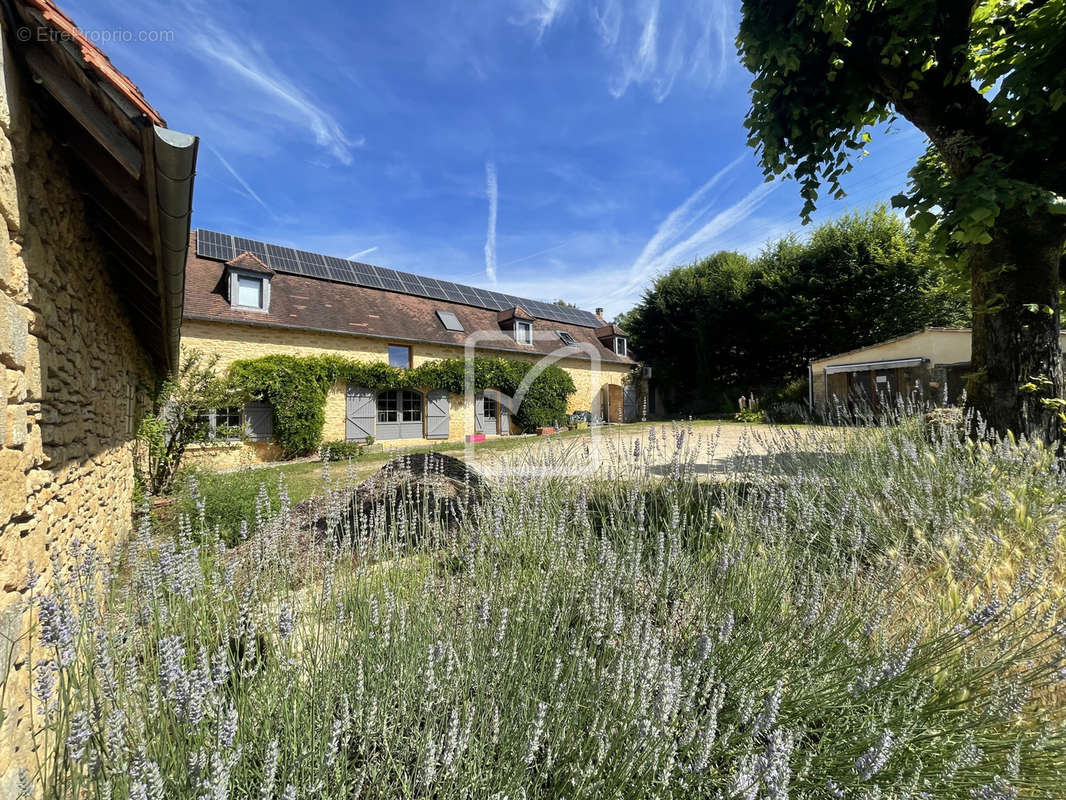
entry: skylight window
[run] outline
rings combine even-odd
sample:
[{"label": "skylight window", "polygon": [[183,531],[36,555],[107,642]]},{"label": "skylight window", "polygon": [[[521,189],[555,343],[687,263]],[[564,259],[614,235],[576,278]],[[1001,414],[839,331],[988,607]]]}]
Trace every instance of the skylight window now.
[{"label": "skylight window", "polygon": [[576,344],[574,339],[570,333],[565,331],[560,330],[556,332],[564,345],[569,346],[573,346]]},{"label": "skylight window", "polygon": [[464,327],[458,318],[453,312],[447,311],[437,310],[436,313],[444,327],[449,331],[464,332]]}]

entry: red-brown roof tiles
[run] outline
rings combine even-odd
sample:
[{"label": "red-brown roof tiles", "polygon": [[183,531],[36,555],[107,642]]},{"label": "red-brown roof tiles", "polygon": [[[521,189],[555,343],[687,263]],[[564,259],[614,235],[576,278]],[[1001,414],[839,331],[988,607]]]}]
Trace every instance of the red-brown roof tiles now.
[{"label": "red-brown roof tiles", "polygon": [[52,0],[19,0],[26,6],[36,11],[43,20],[78,46],[85,65],[113,87],[124,97],[142,112],[155,124],[166,127],[165,120],[145,99],[141,91],[128,77],[115,67],[107,56],[82,33],[73,20],[58,8]]},{"label": "red-brown roof tiles", "polygon": [[226,263],[226,267],[232,267],[246,271],[270,275],[276,274],[274,270],[264,263],[257,257],[248,251],[244,251]]},{"label": "red-brown roof tiles", "polygon": [[[267,311],[243,311],[232,308],[223,294],[224,263],[196,256],[194,231],[187,258],[185,293],[185,318],[220,322],[354,334],[398,341],[463,346],[468,336],[477,331],[490,331],[494,336],[478,341],[478,349],[533,354],[551,354],[564,346],[555,331],[568,332],[578,345],[591,345],[604,362],[632,364],[633,359],[617,355],[597,338],[597,329],[547,320],[534,320],[534,345],[519,345],[501,329],[497,311],[395,292],[276,272],[272,278],[270,306]],[[437,310],[454,312],[463,326],[464,332],[446,330],[436,315]],[[573,357],[587,359],[588,353],[575,348]]]}]

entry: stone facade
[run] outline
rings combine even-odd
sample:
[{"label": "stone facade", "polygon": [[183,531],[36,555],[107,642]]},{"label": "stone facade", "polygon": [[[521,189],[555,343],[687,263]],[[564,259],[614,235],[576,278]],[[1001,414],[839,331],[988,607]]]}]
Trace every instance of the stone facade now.
[{"label": "stone facade", "polygon": [[[182,348],[218,356],[218,369],[223,370],[236,360],[256,358],[268,354],[303,356],[333,354],[360,361],[388,361],[388,341],[362,336],[186,319],[182,328]],[[574,380],[576,391],[569,399],[568,412],[583,410],[599,411],[599,392],[604,384],[621,384],[632,366],[624,363],[602,363],[598,375],[586,359],[568,358],[557,362]],[[255,442],[236,447],[227,444],[201,450],[194,456],[199,462],[218,467],[231,466],[267,458],[274,452]],[[345,386],[337,383],[328,394],[325,409],[324,441],[343,440],[345,436]],[[473,430],[473,421],[462,395],[451,395],[450,401],[449,441],[460,441]],[[412,366],[418,366],[429,361],[464,357],[464,349],[456,346],[413,343],[412,347]],[[420,439],[404,439],[381,442],[388,447],[423,445],[436,440]],[[511,353],[505,353],[504,357],[536,361],[539,356]],[[495,355],[490,351],[481,351],[481,355]]]},{"label": "stone facade", "polygon": [[[0,112],[0,372],[6,405],[0,412],[0,676],[6,676],[0,731],[0,797],[13,797],[18,766],[32,764],[28,734],[29,671],[23,637],[31,618],[25,610],[29,564],[45,574],[72,539],[96,543],[103,552],[130,529],[133,488],[132,435],[140,397],[151,369],[112,284],[87,218],[84,201],[65,168],[65,157],[36,106],[28,98],[26,82],[1,41],[3,66]],[[9,659],[10,640],[17,640]]]}]

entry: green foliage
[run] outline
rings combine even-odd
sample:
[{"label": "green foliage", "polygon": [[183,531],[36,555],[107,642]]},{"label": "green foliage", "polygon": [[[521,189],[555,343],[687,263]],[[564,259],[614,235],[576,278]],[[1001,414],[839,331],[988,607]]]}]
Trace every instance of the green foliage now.
[{"label": "green foliage", "polygon": [[779,399],[805,403],[807,362],[811,359],[867,345],[930,325],[965,325],[967,301],[960,287],[950,281],[921,238],[900,219],[883,207],[866,214],[845,216],[818,227],[805,243],[790,235],[772,244],[756,259],[724,251],[697,263],[675,269],[658,279],[625,321],[634,347],[655,371],[656,378],[676,392],[671,408],[703,412],[735,409],[737,396],[751,392],[769,399],[791,381],[804,381]]},{"label": "green foliage", "polygon": [[[360,362],[333,355],[302,357],[272,354],[258,359],[233,362],[229,372],[232,385],[246,397],[269,401],[275,409],[274,435],[287,458],[314,452],[321,441],[326,397],[331,387],[340,381],[361,386],[373,392],[391,389],[443,390],[460,396],[466,392],[466,360],[449,359],[427,362],[410,369],[400,369],[381,362]],[[576,390],[570,375],[556,365],[548,365],[531,383],[513,419],[520,428],[528,430],[565,414],[566,398]],[[492,388],[513,396],[534,363],[500,358],[475,358],[473,372],[473,392]]]},{"label": "green foliage", "polygon": [[840,182],[879,125],[899,114],[927,136],[928,149],[911,171],[907,190],[893,197],[893,205],[904,209],[919,232],[930,236],[934,253],[950,265],[967,268],[973,289],[973,372],[968,388],[970,399],[994,428],[1047,438],[1057,437],[1055,415],[1018,391],[1030,371],[1047,372],[1058,394],[1063,393],[1058,314],[1033,324],[1020,310],[1027,303],[1059,307],[1066,225],[1066,4],[1060,0],[986,0],[954,3],[937,0],[882,0],[866,3],[843,3],[836,0],[744,0],[738,43],[743,62],[752,73],[752,106],[745,122],[766,176],[788,175],[800,181],[804,221],[814,212],[823,183],[836,199],[845,195]]},{"label": "green foliage", "polygon": [[177,487],[180,500],[179,509],[202,530],[215,534],[230,548],[242,542],[242,530],[247,536],[254,532],[256,516],[267,518],[280,507],[280,472],[275,469],[242,469],[225,472],[214,472],[206,470],[197,470],[184,474]]},{"label": "green foliage", "polygon": [[949,9],[936,0],[890,0],[869,4],[844,4],[828,0],[782,3],[775,0],[745,0],[738,42],[744,65],[752,72],[752,107],[745,122],[767,174],[793,174],[801,183],[805,218],[814,210],[822,182],[836,196],[842,194],[840,178],[850,170],[853,158],[872,140],[872,128],[898,113],[930,136],[930,150],[914,175],[911,193],[898,199],[922,229],[937,224],[945,229],[941,242],[984,243],[1001,209],[1023,203],[1053,209],[1061,205],[1066,162],[1062,158],[1066,93],[1062,83],[1063,53],[1066,49],[1066,5],[1060,2],[994,0],[955,4]]},{"label": "green foliage", "polygon": [[149,494],[158,495],[168,492],[180,467],[188,445],[207,441],[210,433],[200,414],[207,409],[229,405],[235,400],[231,388],[216,373],[217,356],[207,357],[196,349],[182,352],[181,364],[176,373],[161,379],[152,394],[152,410],[138,424],[134,458],[135,475],[138,485]]},{"label": "green foliage", "polygon": [[738,422],[752,424],[762,424],[766,422],[766,418],[764,412],[759,409],[743,409],[734,414],[734,420]]},{"label": "green foliage", "polygon": [[365,445],[357,442],[349,442],[340,440],[322,442],[321,450],[326,458],[330,461],[346,461],[350,459],[357,459],[365,452]]}]

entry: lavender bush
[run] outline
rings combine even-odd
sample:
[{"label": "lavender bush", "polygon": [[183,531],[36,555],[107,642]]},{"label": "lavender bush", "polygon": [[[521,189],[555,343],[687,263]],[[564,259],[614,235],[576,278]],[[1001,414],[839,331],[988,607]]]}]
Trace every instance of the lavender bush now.
[{"label": "lavender bush", "polygon": [[[772,429],[728,460],[715,459],[716,440],[683,425],[655,429],[642,439],[607,445],[606,465],[579,478],[565,476],[587,444],[558,442],[515,460],[495,483],[492,501],[466,515],[459,530],[442,530],[414,504],[336,540],[319,541],[294,520],[283,486],[273,507],[265,491],[243,544],[229,551],[194,513],[174,537],[158,540],[146,525],[110,560],[77,544],[33,594],[38,613],[34,700],[39,769],[25,781],[50,798],[585,798],[1014,798],[1055,796],[1066,774],[1063,698],[1065,629],[1059,621],[1066,484],[1054,455],[1033,445],[960,438],[954,430],[908,420],[898,426],[836,432]],[[325,465],[323,512],[336,522],[348,477]]]}]

